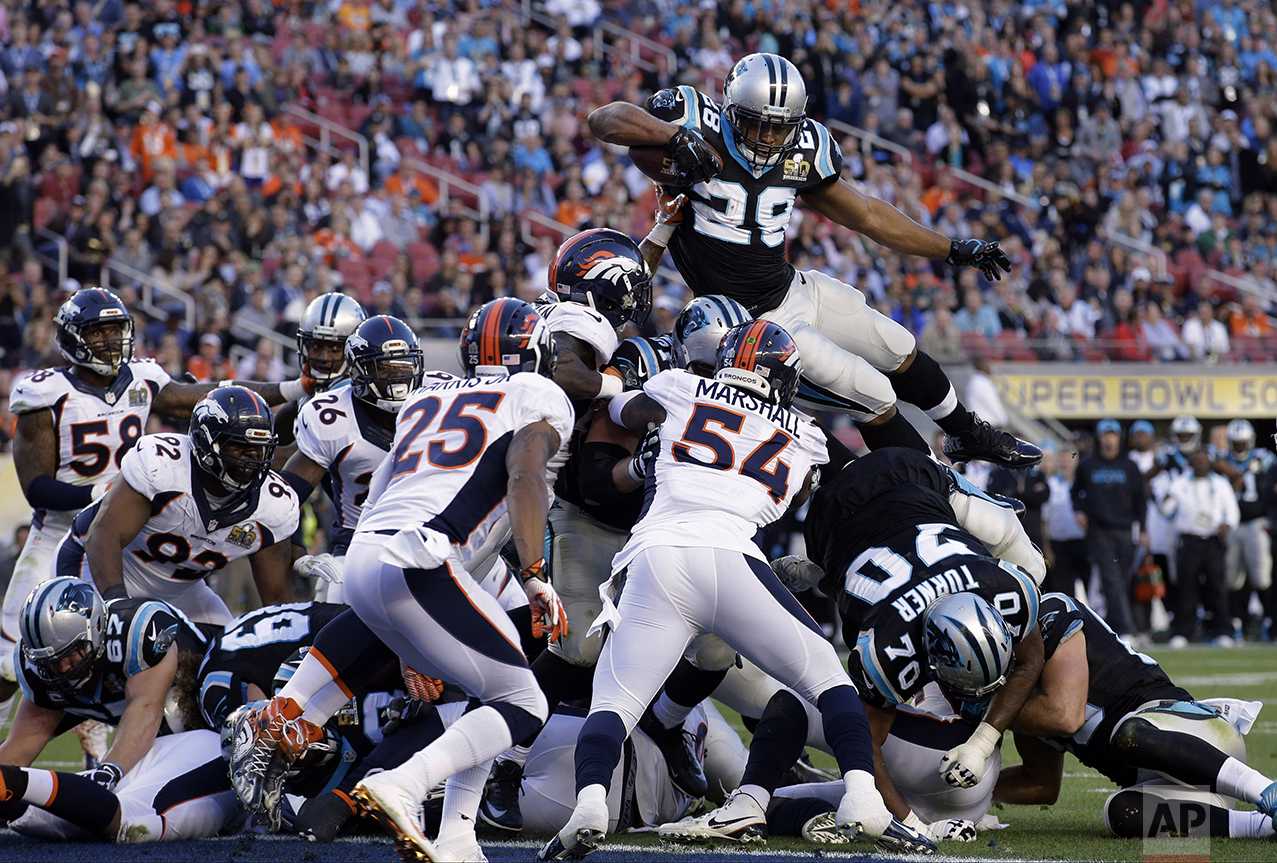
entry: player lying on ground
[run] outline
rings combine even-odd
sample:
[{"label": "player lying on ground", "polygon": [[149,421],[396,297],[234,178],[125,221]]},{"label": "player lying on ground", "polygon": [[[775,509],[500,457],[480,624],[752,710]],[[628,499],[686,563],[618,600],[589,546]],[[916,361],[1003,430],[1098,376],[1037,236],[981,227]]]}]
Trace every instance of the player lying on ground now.
[{"label": "player lying on ground", "polygon": [[[22,610],[18,673],[22,693],[10,732],[0,748],[4,790],[0,792],[0,814],[16,832],[51,840],[96,839],[136,842],[199,838],[214,835],[235,815],[235,799],[222,764],[217,734],[203,730],[175,733],[198,721],[193,697],[179,698],[177,708],[166,715],[166,701],[181,665],[195,665],[203,655],[204,638],[181,613],[161,601],[124,598],[105,603],[89,583],[74,578],[56,578],[35,589]],[[116,737],[101,766],[78,775],[28,769],[51,739],[86,718],[117,726]]]},{"label": "player lying on ground", "polygon": [[991,427],[962,406],[942,369],[929,355],[918,351],[912,334],[869,306],[862,292],[817,270],[798,272],[786,259],[785,237],[797,196],[821,215],[895,251],[979,268],[988,280],[1010,271],[1010,260],[995,243],[976,239],[953,241],[918,224],[887,203],[862,194],[840,179],[843,155],[825,127],[806,115],[807,91],[797,67],[777,54],[755,53],[738,60],[725,78],[723,107],[687,85],[656,92],[643,107],[616,101],[590,113],[590,132],[607,143],[636,147],[664,147],[679,176],[665,180],[689,197],[681,221],[658,225],[646,242],[669,246],[675,265],[695,295],[723,294],[790,332],[803,356],[807,381],[847,406],[870,448],[908,445],[927,452],[926,442],[894,407],[898,396],[920,407],[946,431],[945,451],[953,460],[982,459],[1023,468],[1041,459],[1039,449]]},{"label": "player lying on ground", "polygon": [[1060,593],[1043,596],[1039,620],[1045,642],[1046,658],[1038,688],[1011,726],[1023,764],[1003,768],[995,792],[996,801],[1021,804],[1054,803],[1060,792],[1066,750],[1123,788],[1104,801],[1104,823],[1112,834],[1124,837],[1143,836],[1145,807],[1167,799],[1190,799],[1192,786],[1258,806],[1258,812],[1231,811],[1217,795],[1212,801],[1209,824],[1211,836],[1273,837],[1273,816],[1277,809],[1277,783],[1245,764],[1243,733],[1253,722],[1260,704],[1224,699],[1196,702],[1188,692],[1174,684],[1155,660],[1128,647],[1087,605]]},{"label": "player lying on ground", "polygon": [[612,399],[611,417],[629,430],[646,431],[650,422],[660,426],[660,446],[649,481],[656,493],[622,553],[613,562],[614,574],[625,573],[618,607],[606,609],[595,624],[612,628],[596,668],[593,703],[575,751],[577,804],[568,822],[540,853],[541,859],[564,859],[588,855],[607,833],[606,797],[624,742],[685,651],[701,636],[714,635],[817,703],[847,786],[837,825],[847,834],[885,837],[898,849],[934,849],[934,844],[893,821],[873,786],[868,728],[853,689],[829,642],[769,569],[752,540],[757,529],[778,519],[808,487],[810,468],[828,461],[824,436],[810,421],[790,409],[800,372],[798,350],[784,329],[760,320],[732,329],[722,341],[714,381],[677,369],[658,374],[639,392]]}]

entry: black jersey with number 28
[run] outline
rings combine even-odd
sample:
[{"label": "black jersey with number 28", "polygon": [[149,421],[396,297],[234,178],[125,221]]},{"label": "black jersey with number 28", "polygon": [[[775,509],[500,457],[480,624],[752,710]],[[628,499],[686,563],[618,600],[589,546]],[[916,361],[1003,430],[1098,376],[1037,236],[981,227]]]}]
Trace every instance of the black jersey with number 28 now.
[{"label": "black jersey with number 28", "polygon": [[778,164],[756,173],[741,155],[719,106],[704,94],[686,85],[659,91],[649,98],[644,108],[659,119],[698,130],[723,159],[723,168],[716,177],[687,189],[689,201],[669,246],[675,265],[695,295],[722,294],[736,300],[756,314],[776,308],[784,298],[795,271],[786,256],[785,236],[797,195],[814,191],[838,180],[842,166],[841,150],[823,125],[808,118],[800,131],[797,148]]}]

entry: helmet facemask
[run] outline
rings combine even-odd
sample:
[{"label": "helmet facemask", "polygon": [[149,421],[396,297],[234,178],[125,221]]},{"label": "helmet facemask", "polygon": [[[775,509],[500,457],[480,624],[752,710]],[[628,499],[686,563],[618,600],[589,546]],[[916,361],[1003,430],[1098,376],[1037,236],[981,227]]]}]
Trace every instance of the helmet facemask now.
[{"label": "helmet facemask", "polygon": [[[423,363],[421,351],[416,349],[409,350],[407,344],[391,342],[384,346],[386,352],[370,360],[356,360],[351,370],[356,381],[354,393],[355,397],[383,411],[396,414],[401,410],[409,394],[421,384],[423,373]],[[402,344],[402,352],[396,355],[391,353],[397,344]]]},{"label": "helmet facemask", "polygon": [[737,148],[755,170],[773,167],[781,162],[787,154],[795,149],[801,127],[805,121],[805,115],[794,118],[774,114],[770,116],[761,112],[747,109],[735,104],[729,104],[726,109],[726,116],[734,137]]},{"label": "helmet facemask", "polygon": [[344,355],[345,338],[331,338],[319,336],[299,336],[299,353],[301,362],[308,375],[320,383],[329,383],[338,379],[346,373],[347,365]]},{"label": "helmet facemask", "polygon": [[[100,645],[95,647],[86,627],[86,636],[58,650],[51,648],[33,648],[24,644],[22,649],[24,657],[33,667],[37,675],[45,684],[58,691],[76,691],[92,680],[98,672],[98,664],[103,652]],[[71,664],[66,662],[79,651],[83,654]]]},{"label": "helmet facemask", "polygon": [[64,324],[64,328],[76,346],[70,359],[74,363],[106,377],[113,377],[118,374],[120,367],[133,356],[134,340],[132,319],[125,314],[117,318],[100,319],[83,326]]}]

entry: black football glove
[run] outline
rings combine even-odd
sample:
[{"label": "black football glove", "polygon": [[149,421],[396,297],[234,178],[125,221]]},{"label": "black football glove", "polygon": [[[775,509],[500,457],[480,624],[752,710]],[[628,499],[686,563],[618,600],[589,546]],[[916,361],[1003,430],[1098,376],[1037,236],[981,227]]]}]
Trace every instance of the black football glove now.
[{"label": "black football glove", "polygon": [[416,721],[426,714],[430,706],[427,702],[402,696],[398,696],[379,712],[380,728],[384,736],[394,733],[403,726]]},{"label": "black football glove", "polygon": [[978,267],[987,280],[1000,280],[1004,271],[1008,273],[1011,271],[1011,262],[1008,256],[999,246],[997,242],[990,242],[974,239],[952,241],[950,253],[946,261],[949,265],[957,267],[968,266]]},{"label": "black football glove", "polygon": [[114,791],[115,787],[122,778],[123,772],[119,766],[112,762],[104,762],[90,770],[81,771],[78,775],[83,776],[95,782],[110,791]]},{"label": "black football glove", "polygon": [[824,577],[824,571],[819,565],[803,557],[796,555],[788,555],[770,561],[770,567],[789,591],[799,593],[817,586]]},{"label": "black football glove", "polygon": [[641,483],[645,481],[660,450],[660,427],[653,427],[647,433],[639,445],[627,466],[627,470],[631,479]]},{"label": "black football glove", "polygon": [[689,187],[698,183],[707,181],[718,174],[722,168],[721,160],[698,131],[681,126],[665,145],[666,156],[671,160],[676,172],[675,178],[668,184],[677,187]]}]

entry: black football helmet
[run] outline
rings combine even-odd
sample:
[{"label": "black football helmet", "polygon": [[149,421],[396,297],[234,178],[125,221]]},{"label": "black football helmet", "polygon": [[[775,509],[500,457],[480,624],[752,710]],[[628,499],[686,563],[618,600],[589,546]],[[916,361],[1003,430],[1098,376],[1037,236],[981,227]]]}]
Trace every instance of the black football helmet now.
[{"label": "black football helmet", "polygon": [[[57,340],[62,354],[73,365],[81,366],[103,376],[114,377],[124,363],[132,359],[134,347],[134,324],[130,313],[117,295],[103,288],[85,288],[76,292],[61,305],[54,319]],[[107,331],[105,340],[94,338],[96,330],[118,330],[118,336]]]},{"label": "black football helmet", "polygon": [[407,324],[395,317],[381,315],[366,320],[347,338],[344,350],[345,359],[352,381],[352,396],[373,407],[391,413],[398,413],[411,392],[422,384],[424,366],[423,356],[416,335]]},{"label": "black football helmet", "polygon": [[736,326],[725,334],[718,350],[715,380],[749,392],[767,402],[789,408],[797,390],[802,369],[797,348],[792,338],[783,328],[769,321],[758,320]]},{"label": "black football helmet", "polygon": [[637,244],[628,236],[616,230],[599,228],[578,233],[563,243],[549,271],[550,289],[556,293],[560,300],[585,305],[599,312],[618,330],[631,321],[640,326],[645,322],[651,308],[652,294],[651,279]]},{"label": "black football helmet", "polygon": [[347,362],[344,352],[344,345],[347,339],[368,317],[358,301],[341,293],[331,292],[319,296],[307,306],[300,321],[296,335],[299,357],[303,371],[322,385],[331,383],[347,372]]},{"label": "black football helmet", "polygon": [[467,377],[512,375],[518,372],[534,372],[552,379],[557,365],[553,334],[532,305],[513,298],[501,298],[487,303],[473,313],[460,337],[460,361]]},{"label": "black football helmet", "polygon": [[[248,389],[238,386],[224,386],[211,390],[194,408],[189,429],[193,455],[198,467],[232,491],[245,492],[258,488],[269,472],[278,439],[274,431],[274,415],[261,396]],[[238,452],[231,452],[228,448],[235,445]]]},{"label": "black football helmet", "polygon": [[666,334],[654,338],[642,337],[633,337],[623,340],[614,353],[610,364],[619,370],[626,390],[641,389],[646,382],[660,372],[677,367],[674,357],[675,342],[672,335]]}]

